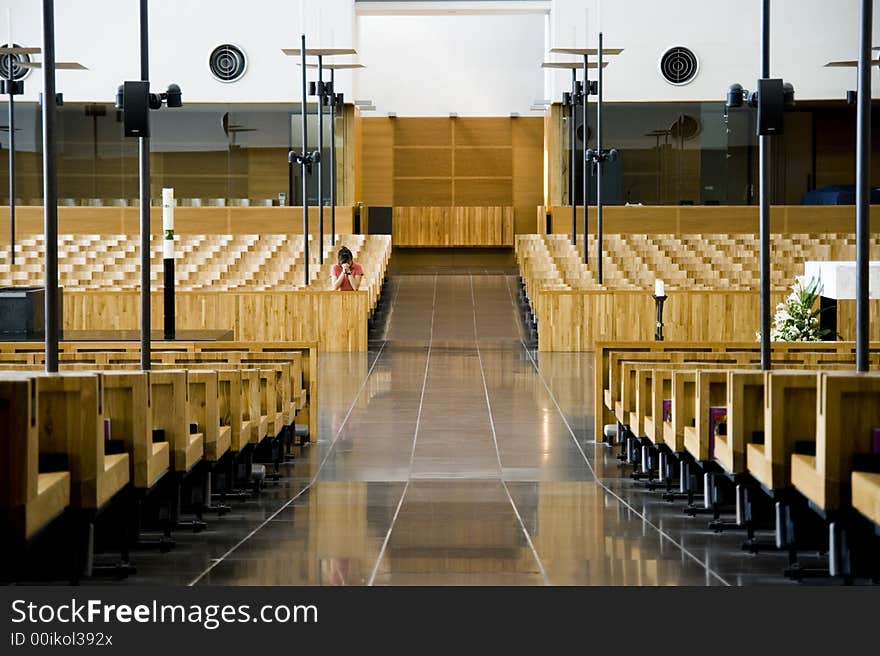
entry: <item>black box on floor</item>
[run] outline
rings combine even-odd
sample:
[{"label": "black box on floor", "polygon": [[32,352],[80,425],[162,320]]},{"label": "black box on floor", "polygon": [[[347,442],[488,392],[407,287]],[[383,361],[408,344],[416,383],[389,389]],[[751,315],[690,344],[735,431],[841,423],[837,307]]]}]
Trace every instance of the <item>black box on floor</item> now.
[{"label": "black box on floor", "polygon": [[[45,287],[0,287],[0,336],[45,337]],[[58,306],[59,326],[63,326],[63,290],[59,289]]]}]

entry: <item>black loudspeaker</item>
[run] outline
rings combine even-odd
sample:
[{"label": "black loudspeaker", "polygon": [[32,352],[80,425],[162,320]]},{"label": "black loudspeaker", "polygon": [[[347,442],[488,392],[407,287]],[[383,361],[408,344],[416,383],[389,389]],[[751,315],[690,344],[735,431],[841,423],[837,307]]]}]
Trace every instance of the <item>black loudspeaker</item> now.
[{"label": "black loudspeaker", "polygon": [[143,81],[125,81],[123,87],[124,133],[125,137],[150,137],[149,116],[149,82]]},{"label": "black loudspeaker", "polygon": [[783,134],[784,96],[783,81],[779,79],[758,79],[758,136],[771,136]]},{"label": "black loudspeaker", "polygon": [[0,94],[5,95],[9,95],[11,89],[11,95],[21,95],[24,91],[24,82],[20,80],[14,80],[10,83],[7,79],[0,81]]}]

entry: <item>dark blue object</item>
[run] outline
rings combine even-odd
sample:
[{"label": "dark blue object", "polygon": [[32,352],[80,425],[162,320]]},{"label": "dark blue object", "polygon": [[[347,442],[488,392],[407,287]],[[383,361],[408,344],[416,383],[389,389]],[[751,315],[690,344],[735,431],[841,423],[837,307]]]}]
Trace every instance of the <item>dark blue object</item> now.
[{"label": "dark blue object", "polygon": [[[808,192],[802,196],[802,205],[855,205],[855,185],[828,185],[821,188]],[[871,190],[871,204],[880,204],[880,188],[875,188]]]}]

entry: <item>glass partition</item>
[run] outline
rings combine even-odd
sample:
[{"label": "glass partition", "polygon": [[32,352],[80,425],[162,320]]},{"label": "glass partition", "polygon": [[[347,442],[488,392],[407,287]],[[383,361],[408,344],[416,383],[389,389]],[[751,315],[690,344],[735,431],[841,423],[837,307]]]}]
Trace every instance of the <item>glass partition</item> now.
[{"label": "glass partition", "polygon": [[[187,106],[151,112],[151,163],[153,204],[160,204],[162,187],[173,187],[179,204],[201,206],[302,204],[300,167],[288,167],[288,151],[301,149],[300,112],[298,104],[191,104]],[[58,109],[58,193],[60,205],[113,206],[136,205],[138,197],[137,139],[123,137],[122,114],[110,103],[67,103]],[[17,201],[21,204],[42,204],[41,124],[38,104],[18,102],[16,106],[16,141]],[[330,114],[324,110],[323,192],[325,203],[330,204]],[[345,115],[341,110],[336,118],[337,163],[341,171],[345,155]],[[8,130],[0,133],[0,176],[8,180]],[[308,105],[310,150],[317,149],[317,105]],[[317,170],[310,175],[309,203],[317,204]],[[344,198],[347,181],[340,174],[337,181],[337,198]],[[8,203],[8,187],[3,183],[0,202]]]}]

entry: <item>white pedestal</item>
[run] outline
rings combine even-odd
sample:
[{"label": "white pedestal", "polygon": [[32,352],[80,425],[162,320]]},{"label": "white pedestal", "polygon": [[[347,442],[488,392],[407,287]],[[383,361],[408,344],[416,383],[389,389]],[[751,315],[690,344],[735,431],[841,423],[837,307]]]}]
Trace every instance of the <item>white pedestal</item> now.
[{"label": "white pedestal", "polygon": [[[852,261],[807,261],[805,265],[805,276],[808,281],[812,278],[818,278],[823,286],[821,296],[837,300],[851,300],[856,298],[856,263]],[[869,299],[880,299],[880,262],[874,261],[869,263]]]}]

